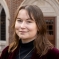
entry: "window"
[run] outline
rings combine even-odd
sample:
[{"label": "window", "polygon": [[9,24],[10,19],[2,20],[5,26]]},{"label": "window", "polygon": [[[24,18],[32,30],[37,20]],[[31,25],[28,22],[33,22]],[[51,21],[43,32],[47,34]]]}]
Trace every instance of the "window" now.
[{"label": "window", "polygon": [[55,17],[44,17],[47,27],[47,33],[48,39],[49,39],[51,43],[55,45]]},{"label": "window", "polygon": [[[2,9],[0,11],[0,40],[2,41],[6,40],[6,16],[3,6]],[[0,6],[0,8],[1,8],[1,7]]]}]

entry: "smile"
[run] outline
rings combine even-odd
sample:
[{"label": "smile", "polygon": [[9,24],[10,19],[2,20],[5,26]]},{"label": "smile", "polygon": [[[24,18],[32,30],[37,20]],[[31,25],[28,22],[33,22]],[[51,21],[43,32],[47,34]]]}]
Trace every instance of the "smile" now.
[{"label": "smile", "polygon": [[18,31],[22,33],[27,33],[29,31]]}]

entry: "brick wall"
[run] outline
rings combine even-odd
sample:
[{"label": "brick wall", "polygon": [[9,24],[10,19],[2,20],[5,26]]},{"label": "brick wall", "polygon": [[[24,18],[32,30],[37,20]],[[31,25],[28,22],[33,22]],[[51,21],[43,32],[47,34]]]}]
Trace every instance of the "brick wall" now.
[{"label": "brick wall", "polygon": [[24,0],[5,0],[8,6],[10,15],[10,21],[9,25],[10,23],[9,28],[9,42],[10,44],[13,40],[12,39],[13,31],[11,27],[12,23],[13,25],[14,18],[14,14],[17,8],[22,2]]}]

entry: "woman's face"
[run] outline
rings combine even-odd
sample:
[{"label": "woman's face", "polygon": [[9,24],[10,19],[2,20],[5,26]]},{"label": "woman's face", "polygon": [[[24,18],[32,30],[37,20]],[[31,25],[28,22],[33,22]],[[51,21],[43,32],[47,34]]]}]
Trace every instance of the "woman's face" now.
[{"label": "woman's face", "polygon": [[33,20],[31,20],[29,16],[27,11],[25,9],[21,9],[18,14],[15,24],[15,29],[16,33],[19,37],[20,38],[21,38],[23,42],[28,42],[34,40],[36,37],[37,32],[37,28],[34,18],[32,16]]}]

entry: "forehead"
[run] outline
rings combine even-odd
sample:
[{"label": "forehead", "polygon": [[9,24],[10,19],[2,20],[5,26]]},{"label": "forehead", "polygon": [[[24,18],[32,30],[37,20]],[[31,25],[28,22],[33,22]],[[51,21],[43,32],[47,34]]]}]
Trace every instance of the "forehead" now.
[{"label": "forehead", "polygon": [[17,17],[18,18],[22,18],[26,19],[31,18],[29,19],[33,20],[33,18],[32,14],[29,15],[28,11],[24,9],[20,9],[22,10],[19,10]]},{"label": "forehead", "polygon": [[21,9],[20,11],[19,9],[18,15],[22,15],[27,14],[28,16],[28,14],[27,10],[23,9]]},{"label": "forehead", "polygon": [[29,17],[27,10],[23,9],[19,10],[17,17],[23,17],[21,16],[25,17],[25,16]]},{"label": "forehead", "polygon": [[26,19],[35,20],[32,14],[33,13],[31,13],[25,9],[20,9],[22,10],[19,10],[17,17],[17,18]]}]

